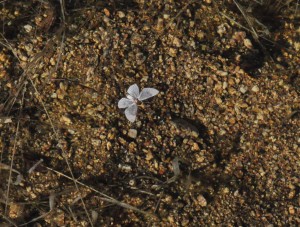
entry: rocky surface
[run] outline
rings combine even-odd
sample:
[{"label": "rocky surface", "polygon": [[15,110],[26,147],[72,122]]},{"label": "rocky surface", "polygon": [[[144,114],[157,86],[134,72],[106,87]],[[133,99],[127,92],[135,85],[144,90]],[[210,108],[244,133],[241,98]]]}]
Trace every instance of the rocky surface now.
[{"label": "rocky surface", "polygon": [[[300,225],[299,175],[300,171],[299,90],[299,11],[296,0],[287,5],[259,5],[249,1],[146,1],[141,0],[123,1],[65,1],[63,6],[57,1],[33,1],[9,1],[0,3],[2,23],[0,63],[0,148],[1,152],[0,185],[0,219],[2,223],[24,224],[30,221],[41,226],[57,225],[84,226],[134,225],[139,226],[191,226],[250,225],[255,226]],[[131,124],[116,104],[124,96],[127,88],[135,82],[141,87],[152,87],[161,91],[157,96],[144,102],[139,108],[136,122]],[[43,160],[29,175],[28,170],[41,159]],[[22,182],[14,182],[20,173],[23,177]],[[10,174],[11,163],[14,171]],[[9,178],[12,182],[8,190]]]}]

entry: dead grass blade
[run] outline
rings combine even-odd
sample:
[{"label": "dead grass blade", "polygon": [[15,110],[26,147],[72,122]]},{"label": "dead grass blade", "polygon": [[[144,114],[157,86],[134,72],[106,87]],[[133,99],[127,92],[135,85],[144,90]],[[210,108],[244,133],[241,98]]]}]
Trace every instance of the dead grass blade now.
[{"label": "dead grass blade", "polygon": [[[17,227],[17,223],[16,225],[11,219],[0,213],[0,216],[2,216],[2,218],[12,225],[16,227]],[[2,222],[1,224],[3,224]]]},{"label": "dead grass blade", "polygon": [[[61,44],[60,46],[61,48],[58,60],[57,59],[56,67],[58,67],[64,44],[65,20],[65,13],[63,5],[64,1],[60,0],[61,11],[62,13],[63,24],[56,34],[54,38],[49,41],[44,49],[39,53],[35,55],[24,70],[21,77],[16,94],[8,99],[5,103],[5,110],[9,113],[12,107],[27,81],[28,79],[35,91],[35,95],[43,107],[52,128],[56,140],[60,142],[60,138],[54,126],[53,122],[37,89],[31,77],[29,72],[31,72],[35,70],[37,64],[42,58],[47,51],[52,45],[54,41],[54,39],[60,37],[60,34],[62,34]],[[72,170],[69,162],[67,158],[66,151],[62,149],[64,159],[66,163],[71,175],[77,191],[81,194],[80,192]],[[20,61],[14,49],[5,38],[1,33],[2,38],[7,43],[0,42],[5,47],[12,51],[13,55]],[[85,204],[81,196],[80,197],[81,202],[89,221],[90,225],[93,226],[92,220],[88,212]],[[19,120],[17,126],[17,131],[19,131]],[[15,146],[14,144],[13,153],[13,157],[15,152]],[[7,203],[5,209],[5,214],[7,211]],[[9,195],[9,187],[6,194]],[[11,179],[11,172],[10,174],[9,182]],[[18,139],[16,135],[15,141]]]},{"label": "dead grass blade", "polygon": [[170,29],[170,27],[174,21],[176,19],[185,11],[188,6],[198,1],[196,0],[192,0],[194,1],[190,1],[183,7],[182,8],[175,16],[175,17],[172,18],[167,25],[164,30],[165,32],[169,27]]},{"label": "dead grass blade", "polygon": [[49,211],[45,213],[35,218],[34,218],[27,222],[20,225],[18,226],[25,226],[29,224],[39,220],[45,217],[49,214],[50,214],[51,211]]},{"label": "dead grass blade", "polygon": [[[281,45],[277,43],[276,43],[270,39],[267,38],[262,35],[259,35],[258,33],[259,38],[260,38],[271,43],[276,46],[285,50],[292,54],[295,54],[296,56],[297,52],[293,50],[292,50]],[[224,16],[227,19],[241,28],[251,33],[253,32],[248,28],[244,26],[235,20],[224,13],[219,11],[220,15]]]},{"label": "dead grass blade", "polygon": [[31,174],[37,167],[39,165],[43,162],[43,159],[41,159],[33,165],[28,171],[28,174]]},{"label": "dead grass blade", "polygon": [[[139,209],[135,207],[125,203],[117,200],[97,190],[92,187],[85,184],[75,179],[74,179],[78,185],[80,185],[100,195],[101,196],[100,199],[107,202],[127,209],[132,210],[150,217],[156,217],[155,215],[149,212],[144,211]],[[45,168],[58,174],[70,180],[73,180],[72,177],[71,177],[56,170],[46,166],[44,166]]]},{"label": "dead grass blade", "polygon": [[266,49],[260,41],[259,38],[259,36],[256,30],[255,29],[251,19],[247,14],[241,5],[235,0],[233,0],[233,1],[237,7],[238,8],[245,19],[251,31],[251,33],[254,39],[259,45],[263,51],[266,56],[270,57],[270,59],[274,62],[273,58],[270,55]]},{"label": "dead grass blade", "polygon": [[20,119],[23,106],[25,93],[26,91],[26,85],[23,90],[23,93],[21,101],[21,106],[19,110],[18,119],[17,123],[16,132],[14,140],[14,144],[13,144],[11,160],[9,172],[9,176],[7,185],[6,196],[5,209],[4,213],[6,216],[7,212],[9,198],[9,194],[11,181],[12,176],[13,168],[14,159],[16,151],[16,146],[18,139],[19,135]]},{"label": "dead grass blade", "polygon": [[[64,147],[62,146],[61,145],[62,155],[67,165],[69,171],[71,175],[71,179],[73,179],[74,184],[80,196],[80,199],[87,216],[91,225],[92,226],[93,226],[92,221],[88,212],[85,204],[82,198],[81,193],[77,184],[77,182],[72,171],[71,166],[67,157],[67,154]],[[42,106],[45,112],[50,123],[52,129],[54,133],[55,139],[58,141],[60,141],[60,137],[53,123],[52,119],[49,114],[42,99],[41,98],[40,94],[37,89],[33,81],[29,75],[28,78],[34,89],[36,94],[37,99],[38,99]]]}]

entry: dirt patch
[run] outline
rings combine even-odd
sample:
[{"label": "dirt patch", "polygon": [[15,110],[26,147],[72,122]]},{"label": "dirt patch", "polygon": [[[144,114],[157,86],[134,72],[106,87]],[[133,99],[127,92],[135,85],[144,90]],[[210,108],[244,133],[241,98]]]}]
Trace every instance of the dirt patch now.
[{"label": "dirt patch", "polygon": [[[32,1],[1,1],[0,106],[1,163],[0,168],[0,222],[8,226],[32,225],[39,226],[116,226],[131,225],[136,226],[279,225],[299,225],[299,174],[300,170],[299,129],[299,12],[298,1],[215,1],[145,1],[141,0],[123,1]],[[136,122],[130,123],[117,105],[130,85],[137,83],[140,88],[153,87],[160,93],[139,106]]]}]

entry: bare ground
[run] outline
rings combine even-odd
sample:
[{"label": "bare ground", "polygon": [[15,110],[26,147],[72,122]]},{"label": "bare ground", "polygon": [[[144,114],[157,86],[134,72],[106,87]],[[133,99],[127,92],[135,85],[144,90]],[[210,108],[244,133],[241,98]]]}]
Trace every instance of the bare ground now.
[{"label": "bare ground", "polygon": [[[145,1],[141,0],[95,1],[57,1],[53,0],[9,1],[0,1],[1,8],[0,67],[0,226],[201,226],[296,226],[300,224],[299,174],[300,170],[299,94],[300,90],[299,66],[300,34],[298,1],[230,1]],[[154,87],[161,93],[139,107],[137,121],[131,124],[117,106],[118,100],[124,96],[128,87],[136,82],[141,87]]]}]

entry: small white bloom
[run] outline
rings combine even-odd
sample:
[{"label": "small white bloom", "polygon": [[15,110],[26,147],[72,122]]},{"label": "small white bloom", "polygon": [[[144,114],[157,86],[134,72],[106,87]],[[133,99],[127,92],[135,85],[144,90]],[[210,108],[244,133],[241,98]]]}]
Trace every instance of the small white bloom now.
[{"label": "small white bloom", "polygon": [[136,83],[133,85],[132,85],[128,88],[126,98],[121,98],[118,103],[118,107],[121,108],[126,108],[125,111],[125,115],[127,119],[131,122],[134,122],[136,118],[137,110],[137,103],[138,101],[142,101],[152,97],[158,94],[160,92],[156,89],[152,88],[145,88],[140,92],[139,93],[139,88]]}]

